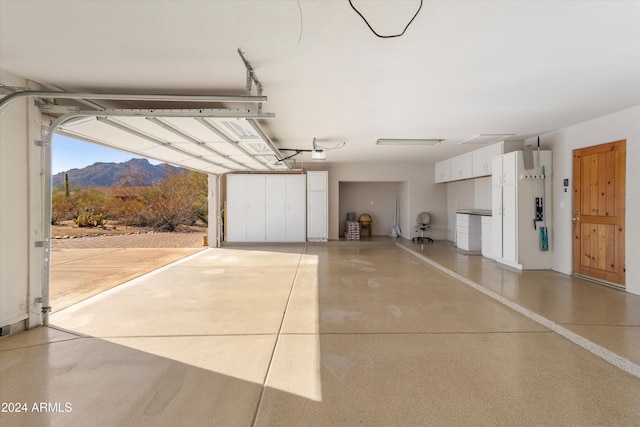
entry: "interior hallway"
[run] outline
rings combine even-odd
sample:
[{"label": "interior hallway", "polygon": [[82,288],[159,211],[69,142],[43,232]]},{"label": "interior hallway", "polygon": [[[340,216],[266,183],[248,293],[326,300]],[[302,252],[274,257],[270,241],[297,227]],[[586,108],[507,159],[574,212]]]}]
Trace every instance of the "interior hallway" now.
[{"label": "interior hallway", "polygon": [[[640,425],[640,380],[424,261],[404,249],[423,253],[440,265],[487,288],[621,356],[635,366],[640,352],[640,297],[550,272],[516,272],[479,256],[460,255],[451,245],[394,244],[390,240],[312,244],[232,246],[206,250],[52,315],[50,328],[40,328],[0,340],[0,401],[28,403],[28,413],[0,413],[1,425],[349,425]],[[30,410],[35,402],[60,403],[58,412],[40,413]]]}]

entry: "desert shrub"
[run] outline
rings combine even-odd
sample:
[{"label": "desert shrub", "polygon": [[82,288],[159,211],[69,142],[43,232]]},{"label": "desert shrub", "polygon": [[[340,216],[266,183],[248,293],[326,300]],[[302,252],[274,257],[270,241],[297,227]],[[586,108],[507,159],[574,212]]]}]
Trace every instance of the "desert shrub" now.
[{"label": "desert shrub", "polygon": [[58,224],[62,221],[69,220],[74,218],[74,207],[73,203],[70,198],[66,196],[64,188],[54,188],[52,192],[52,224]]},{"label": "desert shrub", "polygon": [[207,195],[207,175],[191,171],[184,171],[166,176],[161,183],[147,188],[141,192],[139,198],[145,207],[141,215],[146,225],[161,231],[175,231],[179,225],[193,225],[198,219],[206,221]]},{"label": "desert shrub", "polygon": [[56,224],[63,220],[77,219],[80,215],[85,214],[93,215],[98,214],[102,214],[105,210],[109,197],[94,189],[82,189],[75,187],[67,197],[64,188],[54,188],[52,191],[52,223]]},{"label": "desert shrub", "polygon": [[143,181],[139,174],[133,173],[128,179],[123,179],[123,183],[119,188],[118,197],[108,196],[95,189],[83,189],[76,186],[67,197],[63,186],[54,188],[52,192],[52,223],[56,224],[62,221],[74,219],[77,224],[85,224],[104,223],[100,221],[90,221],[86,218],[100,218],[118,223],[125,226],[142,226],[151,227],[160,231],[174,231],[179,225],[192,225],[199,221],[206,223],[208,218],[208,203],[207,199],[208,185],[206,174],[190,171],[183,171],[167,175],[159,184],[143,187],[135,185]]}]

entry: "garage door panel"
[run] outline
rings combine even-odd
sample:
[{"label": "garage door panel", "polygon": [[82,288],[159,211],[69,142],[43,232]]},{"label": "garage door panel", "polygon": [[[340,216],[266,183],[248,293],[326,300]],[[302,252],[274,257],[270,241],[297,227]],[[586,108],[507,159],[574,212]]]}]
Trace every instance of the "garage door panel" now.
[{"label": "garage door panel", "polygon": [[[276,164],[277,158],[270,145],[264,141],[250,122],[242,118],[230,118],[202,117],[202,110],[105,110],[96,113],[98,117],[88,117],[75,118],[60,127],[59,133],[83,140],[96,143],[160,161],[209,173],[221,173],[231,171],[252,171],[289,170],[288,164]],[[229,140],[238,142],[230,142],[219,134],[225,135]],[[272,155],[264,157],[264,153]]]}]

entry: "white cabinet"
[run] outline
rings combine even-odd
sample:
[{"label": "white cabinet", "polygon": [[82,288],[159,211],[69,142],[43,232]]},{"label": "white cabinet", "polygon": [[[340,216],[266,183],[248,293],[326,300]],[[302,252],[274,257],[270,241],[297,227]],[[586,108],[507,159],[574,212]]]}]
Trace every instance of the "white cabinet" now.
[{"label": "white cabinet", "polygon": [[227,178],[227,229],[226,242],[302,242],[306,240],[306,211],[305,192],[306,186],[305,175],[299,174],[229,174]]},{"label": "white cabinet", "polygon": [[502,260],[508,263],[517,264],[518,260],[518,256],[516,243],[517,239],[517,209],[516,196],[517,192],[516,183],[516,162],[518,158],[517,152],[512,152],[496,158],[494,158],[492,166],[493,173],[492,178],[492,194],[493,240],[493,253],[496,259]]},{"label": "white cabinet", "polygon": [[484,147],[478,149],[471,152],[436,163],[435,168],[435,183],[440,183],[472,178],[488,176],[492,175],[492,160],[496,157],[500,156],[505,153],[511,152],[522,149],[523,141],[503,141]]},{"label": "white cabinet", "polygon": [[324,171],[307,171],[307,239],[310,241],[328,241],[328,172]]},{"label": "white cabinet", "polygon": [[459,212],[456,216],[456,245],[461,249],[469,251],[477,251],[481,250],[481,217],[478,215],[460,214]]},{"label": "white cabinet", "polygon": [[507,152],[510,147],[516,147],[522,144],[518,141],[514,141],[514,142],[507,144],[504,142],[490,145],[485,148],[485,157],[487,172],[485,175],[492,175],[492,163],[494,158],[498,157]]},{"label": "white cabinet", "polygon": [[488,176],[492,174],[492,162],[495,157],[502,155],[503,151],[503,143],[498,143],[473,151],[472,154],[473,163],[472,172],[472,176],[477,177]]},{"label": "white cabinet", "polygon": [[435,165],[435,183],[439,183],[446,182],[451,180],[451,158],[443,161],[437,162]]},{"label": "white cabinet", "polygon": [[[547,269],[552,267],[552,256],[550,251],[541,251],[539,243],[539,227],[544,224],[538,223],[534,229],[534,215],[535,197],[545,197],[547,227],[551,227],[551,152],[545,150],[540,153],[540,160],[534,155],[535,164],[532,172],[524,170],[523,155],[522,151],[508,153],[494,159],[492,165],[493,172],[492,177],[492,256],[498,261],[516,268],[527,269]],[[540,164],[545,165],[546,179],[540,179]]]},{"label": "white cabinet", "polygon": [[265,230],[266,224],[265,181],[265,175],[238,174],[238,175],[227,175],[227,241],[232,242],[264,242],[266,238]]},{"label": "white cabinet", "polygon": [[460,180],[470,178],[472,175],[472,165],[473,167],[472,155],[471,153],[467,153],[462,155],[457,156],[451,159],[451,180]]},{"label": "white cabinet", "polygon": [[481,221],[481,249],[482,255],[489,258],[493,258],[492,233],[492,216],[482,216]]},{"label": "white cabinet", "polygon": [[266,242],[300,242],[305,240],[306,219],[305,210],[305,176],[301,174],[276,174],[272,175],[265,175],[266,215]]},{"label": "white cabinet", "polygon": [[472,173],[473,177],[485,176],[490,174],[490,167],[488,166],[486,152],[486,148],[481,148],[483,149],[476,150],[472,152],[472,158],[473,162],[472,169]]}]

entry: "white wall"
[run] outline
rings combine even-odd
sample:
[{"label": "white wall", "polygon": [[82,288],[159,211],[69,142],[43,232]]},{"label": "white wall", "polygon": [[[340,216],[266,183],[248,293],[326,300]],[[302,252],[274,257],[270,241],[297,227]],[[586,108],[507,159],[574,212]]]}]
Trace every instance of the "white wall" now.
[{"label": "white wall", "polygon": [[396,196],[400,198],[401,188],[401,183],[395,182],[341,182],[339,185],[339,218],[343,219],[339,223],[339,232],[341,236],[344,234],[346,214],[350,212],[356,213],[356,220],[360,214],[366,213],[370,215],[372,219],[372,235],[389,235],[394,224]]},{"label": "white wall", "polygon": [[[41,321],[40,306],[34,303],[34,299],[42,295],[44,249],[35,247],[35,242],[44,240],[44,224],[43,205],[44,183],[41,171],[43,160],[42,149],[35,146],[34,140],[42,140],[42,135],[40,114],[31,101],[19,100],[0,111],[0,327],[11,325],[18,328],[36,326]],[[0,82],[8,86],[25,87],[29,82],[0,69]]]},{"label": "white wall", "polygon": [[417,235],[414,228],[416,215],[420,212],[425,211],[430,212],[432,221],[429,235],[435,239],[445,239],[447,234],[446,185],[434,183],[435,172],[433,164],[362,164],[358,163],[342,164],[319,163],[307,165],[307,169],[314,170],[327,170],[329,174],[329,239],[334,240],[339,239],[340,222],[344,220],[340,215],[339,204],[340,182],[400,182],[400,226],[403,237],[409,239]]},{"label": "white wall", "polygon": [[[552,269],[567,274],[572,274],[572,232],[573,150],[590,146],[621,140],[627,140],[626,221],[625,243],[626,263],[626,290],[640,296],[640,222],[634,217],[640,210],[640,137],[640,105],[623,111],[571,126],[560,130],[541,135],[541,147],[553,150],[553,160],[554,172],[552,181],[553,189],[553,222],[555,226],[551,237],[555,244]],[[563,187],[563,178],[569,178],[570,186],[565,194]],[[526,141],[527,144],[534,144],[535,138]]]},{"label": "white wall", "polygon": [[482,209],[491,210],[491,177],[484,177],[460,181],[449,182],[441,185],[446,186],[447,192],[447,217],[448,223],[447,236],[447,240],[455,241],[455,233],[456,211],[462,209]]}]

